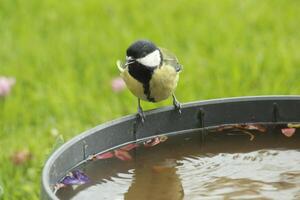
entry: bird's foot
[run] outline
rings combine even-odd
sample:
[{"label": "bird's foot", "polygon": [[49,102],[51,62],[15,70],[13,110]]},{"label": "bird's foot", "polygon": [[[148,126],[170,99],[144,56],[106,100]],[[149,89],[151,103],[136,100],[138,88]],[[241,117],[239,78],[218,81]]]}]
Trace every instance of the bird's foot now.
[{"label": "bird's foot", "polygon": [[145,115],[141,107],[138,107],[138,111],[137,116],[141,121],[143,124],[145,121]]},{"label": "bird's foot", "polygon": [[178,101],[174,103],[173,104],[175,108],[178,112],[180,114],[181,114],[181,110],[182,106],[181,105]]},{"label": "bird's foot", "polygon": [[182,107],[180,103],[176,98],[174,94],[173,97],[173,104],[175,108],[178,112],[180,115],[181,113],[181,109]]}]

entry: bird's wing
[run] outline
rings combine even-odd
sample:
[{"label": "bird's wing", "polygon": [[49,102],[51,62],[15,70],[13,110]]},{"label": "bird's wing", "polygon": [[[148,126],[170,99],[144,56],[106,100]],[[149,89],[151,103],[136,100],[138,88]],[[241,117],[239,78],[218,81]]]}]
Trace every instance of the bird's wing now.
[{"label": "bird's wing", "polygon": [[164,48],[160,48],[162,47],[158,48],[160,49],[163,56],[163,62],[170,65],[174,67],[177,72],[178,72],[182,70],[182,65],[179,64],[177,57],[173,53],[168,50]]},{"label": "bird's wing", "polygon": [[120,72],[123,72],[126,67],[124,63],[120,60],[119,61],[118,59],[116,63],[118,68]]}]

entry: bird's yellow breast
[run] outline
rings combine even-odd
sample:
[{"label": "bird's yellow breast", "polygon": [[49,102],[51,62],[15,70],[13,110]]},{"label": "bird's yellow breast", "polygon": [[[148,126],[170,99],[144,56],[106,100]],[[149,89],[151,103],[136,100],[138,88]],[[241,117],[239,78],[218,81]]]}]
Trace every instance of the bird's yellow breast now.
[{"label": "bird's yellow breast", "polygon": [[175,68],[169,65],[162,65],[161,67],[157,68],[154,72],[150,81],[150,96],[155,99],[156,102],[164,100],[168,98],[174,91],[177,86],[178,78],[179,80],[179,75],[176,71]]},{"label": "bird's yellow breast", "polygon": [[144,93],[144,89],[143,84],[135,79],[129,74],[128,69],[125,69],[121,74],[121,76],[125,82],[128,88],[134,95],[143,100],[148,101],[146,95]]},{"label": "bird's yellow breast", "polygon": [[[150,94],[150,98],[153,98],[155,102],[158,102],[167,99],[174,91],[177,85],[177,84],[179,77],[178,73],[176,71],[173,66],[167,65],[162,65],[162,66],[154,70],[151,79],[149,83]],[[141,99],[145,101],[149,101],[145,93],[143,84],[134,78],[129,74],[128,69],[125,69],[121,74],[121,76],[125,82],[130,91],[136,96]]]}]

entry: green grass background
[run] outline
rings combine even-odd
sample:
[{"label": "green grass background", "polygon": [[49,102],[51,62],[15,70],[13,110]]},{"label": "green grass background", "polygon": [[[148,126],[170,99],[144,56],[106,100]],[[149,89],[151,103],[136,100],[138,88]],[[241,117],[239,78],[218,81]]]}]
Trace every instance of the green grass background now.
[{"label": "green grass background", "polygon": [[[300,74],[300,0],[188,0],[167,1],[131,0],[127,1],[77,0],[0,0],[0,75],[16,77],[17,82],[11,94],[4,100],[0,100],[0,183],[4,190],[3,199],[39,199],[39,193],[41,170],[47,155],[55,142],[55,138],[50,133],[54,127],[67,139],[101,123],[118,117],[136,112],[136,98],[132,96],[128,90],[120,93],[114,93],[111,88],[111,79],[119,75],[115,64],[116,60],[124,57],[127,46],[135,40],[141,38],[147,38],[175,53],[184,67],[176,93],[179,100],[183,102],[214,98],[250,95],[298,94],[300,90],[299,78]],[[34,157],[30,162],[21,166],[14,166],[9,159],[14,152],[28,147]],[[154,106],[148,103],[143,103],[144,109],[171,104],[169,100]]]}]

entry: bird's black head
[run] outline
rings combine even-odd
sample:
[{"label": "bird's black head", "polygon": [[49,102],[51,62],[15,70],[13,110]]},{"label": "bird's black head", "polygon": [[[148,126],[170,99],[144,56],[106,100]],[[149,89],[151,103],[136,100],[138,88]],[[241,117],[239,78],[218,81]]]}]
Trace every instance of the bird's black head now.
[{"label": "bird's black head", "polygon": [[135,61],[143,65],[151,67],[155,67],[160,65],[162,60],[161,52],[160,52],[159,48],[157,48],[155,44],[149,41],[145,40],[138,40],[129,46],[126,52],[126,58],[128,63],[132,62],[130,61]]},{"label": "bird's black head", "polygon": [[126,52],[128,57],[132,57],[132,58],[136,59],[144,57],[149,54],[157,50],[157,48],[155,44],[149,41],[145,40],[139,40],[135,42],[128,47],[127,52]]}]

